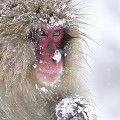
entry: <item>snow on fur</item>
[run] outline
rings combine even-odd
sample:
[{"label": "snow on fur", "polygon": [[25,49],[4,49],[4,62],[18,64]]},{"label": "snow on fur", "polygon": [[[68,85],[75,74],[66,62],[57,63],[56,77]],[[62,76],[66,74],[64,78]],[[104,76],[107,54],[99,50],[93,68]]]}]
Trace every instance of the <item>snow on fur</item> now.
[{"label": "snow on fur", "polygon": [[67,98],[66,98],[59,102],[59,103],[56,107],[56,112],[57,120],[93,120],[93,112],[94,114],[93,109],[89,104],[90,103],[87,103],[85,98],[78,96],[72,96]]}]

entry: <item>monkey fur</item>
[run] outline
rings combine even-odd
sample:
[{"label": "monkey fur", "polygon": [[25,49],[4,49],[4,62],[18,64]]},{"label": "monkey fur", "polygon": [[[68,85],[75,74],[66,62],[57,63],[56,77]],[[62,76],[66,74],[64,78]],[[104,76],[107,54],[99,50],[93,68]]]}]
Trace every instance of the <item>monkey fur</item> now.
[{"label": "monkey fur", "polygon": [[[76,6],[72,0],[12,0],[0,0],[0,68],[0,120],[57,120],[55,110],[56,106],[61,100],[70,96],[74,96],[79,95],[86,99],[86,101],[90,101],[86,104],[91,104],[91,94],[90,94],[84,78],[84,74],[82,70],[83,68],[82,62],[84,57],[82,53],[81,44],[83,41],[82,37],[84,35],[79,28],[79,24],[83,24],[80,20],[80,10],[76,8]],[[37,81],[33,76],[31,71],[34,63],[35,63],[35,49],[32,41],[30,37],[31,31],[34,29],[41,28],[44,24],[48,24],[51,26],[56,27],[62,26],[65,30],[65,34],[63,38],[63,42],[62,46],[66,53],[63,64],[64,68],[63,73],[59,81],[53,84],[46,84],[40,81]],[[83,118],[67,119],[62,118],[59,120],[96,120],[96,118],[89,119],[89,116],[87,119]]]}]

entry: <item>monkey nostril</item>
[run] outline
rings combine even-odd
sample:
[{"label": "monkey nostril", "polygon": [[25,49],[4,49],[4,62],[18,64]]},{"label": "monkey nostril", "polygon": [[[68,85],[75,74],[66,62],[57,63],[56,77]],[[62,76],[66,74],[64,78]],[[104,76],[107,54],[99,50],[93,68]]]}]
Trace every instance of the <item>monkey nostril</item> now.
[{"label": "monkey nostril", "polygon": [[52,61],[55,62],[56,62],[56,60],[52,58]]}]

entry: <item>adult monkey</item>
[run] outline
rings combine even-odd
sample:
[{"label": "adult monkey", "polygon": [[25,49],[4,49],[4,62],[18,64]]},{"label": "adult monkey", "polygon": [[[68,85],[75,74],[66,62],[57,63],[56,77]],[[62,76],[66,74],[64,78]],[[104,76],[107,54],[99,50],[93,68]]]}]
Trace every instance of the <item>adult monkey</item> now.
[{"label": "adult monkey", "polygon": [[0,77],[0,119],[3,120],[63,120],[91,120],[96,119],[89,106],[90,103],[85,100],[90,101],[90,94],[87,89],[88,89],[85,85],[81,70],[82,66],[81,62],[83,57],[80,46],[82,41],[81,35],[85,35],[79,30],[80,18],[79,8],[77,10],[75,5],[72,0],[63,0],[65,1],[57,0],[1,0],[0,11]]}]

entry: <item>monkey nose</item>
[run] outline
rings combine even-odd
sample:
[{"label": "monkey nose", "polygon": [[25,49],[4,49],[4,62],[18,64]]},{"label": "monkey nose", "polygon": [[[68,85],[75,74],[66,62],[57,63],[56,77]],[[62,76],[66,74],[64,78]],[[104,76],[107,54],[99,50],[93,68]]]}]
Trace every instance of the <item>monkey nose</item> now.
[{"label": "monkey nose", "polygon": [[56,49],[52,58],[53,61],[59,62],[62,58],[62,56],[64,53],[62,49],[57,49],[57,51]]}]

